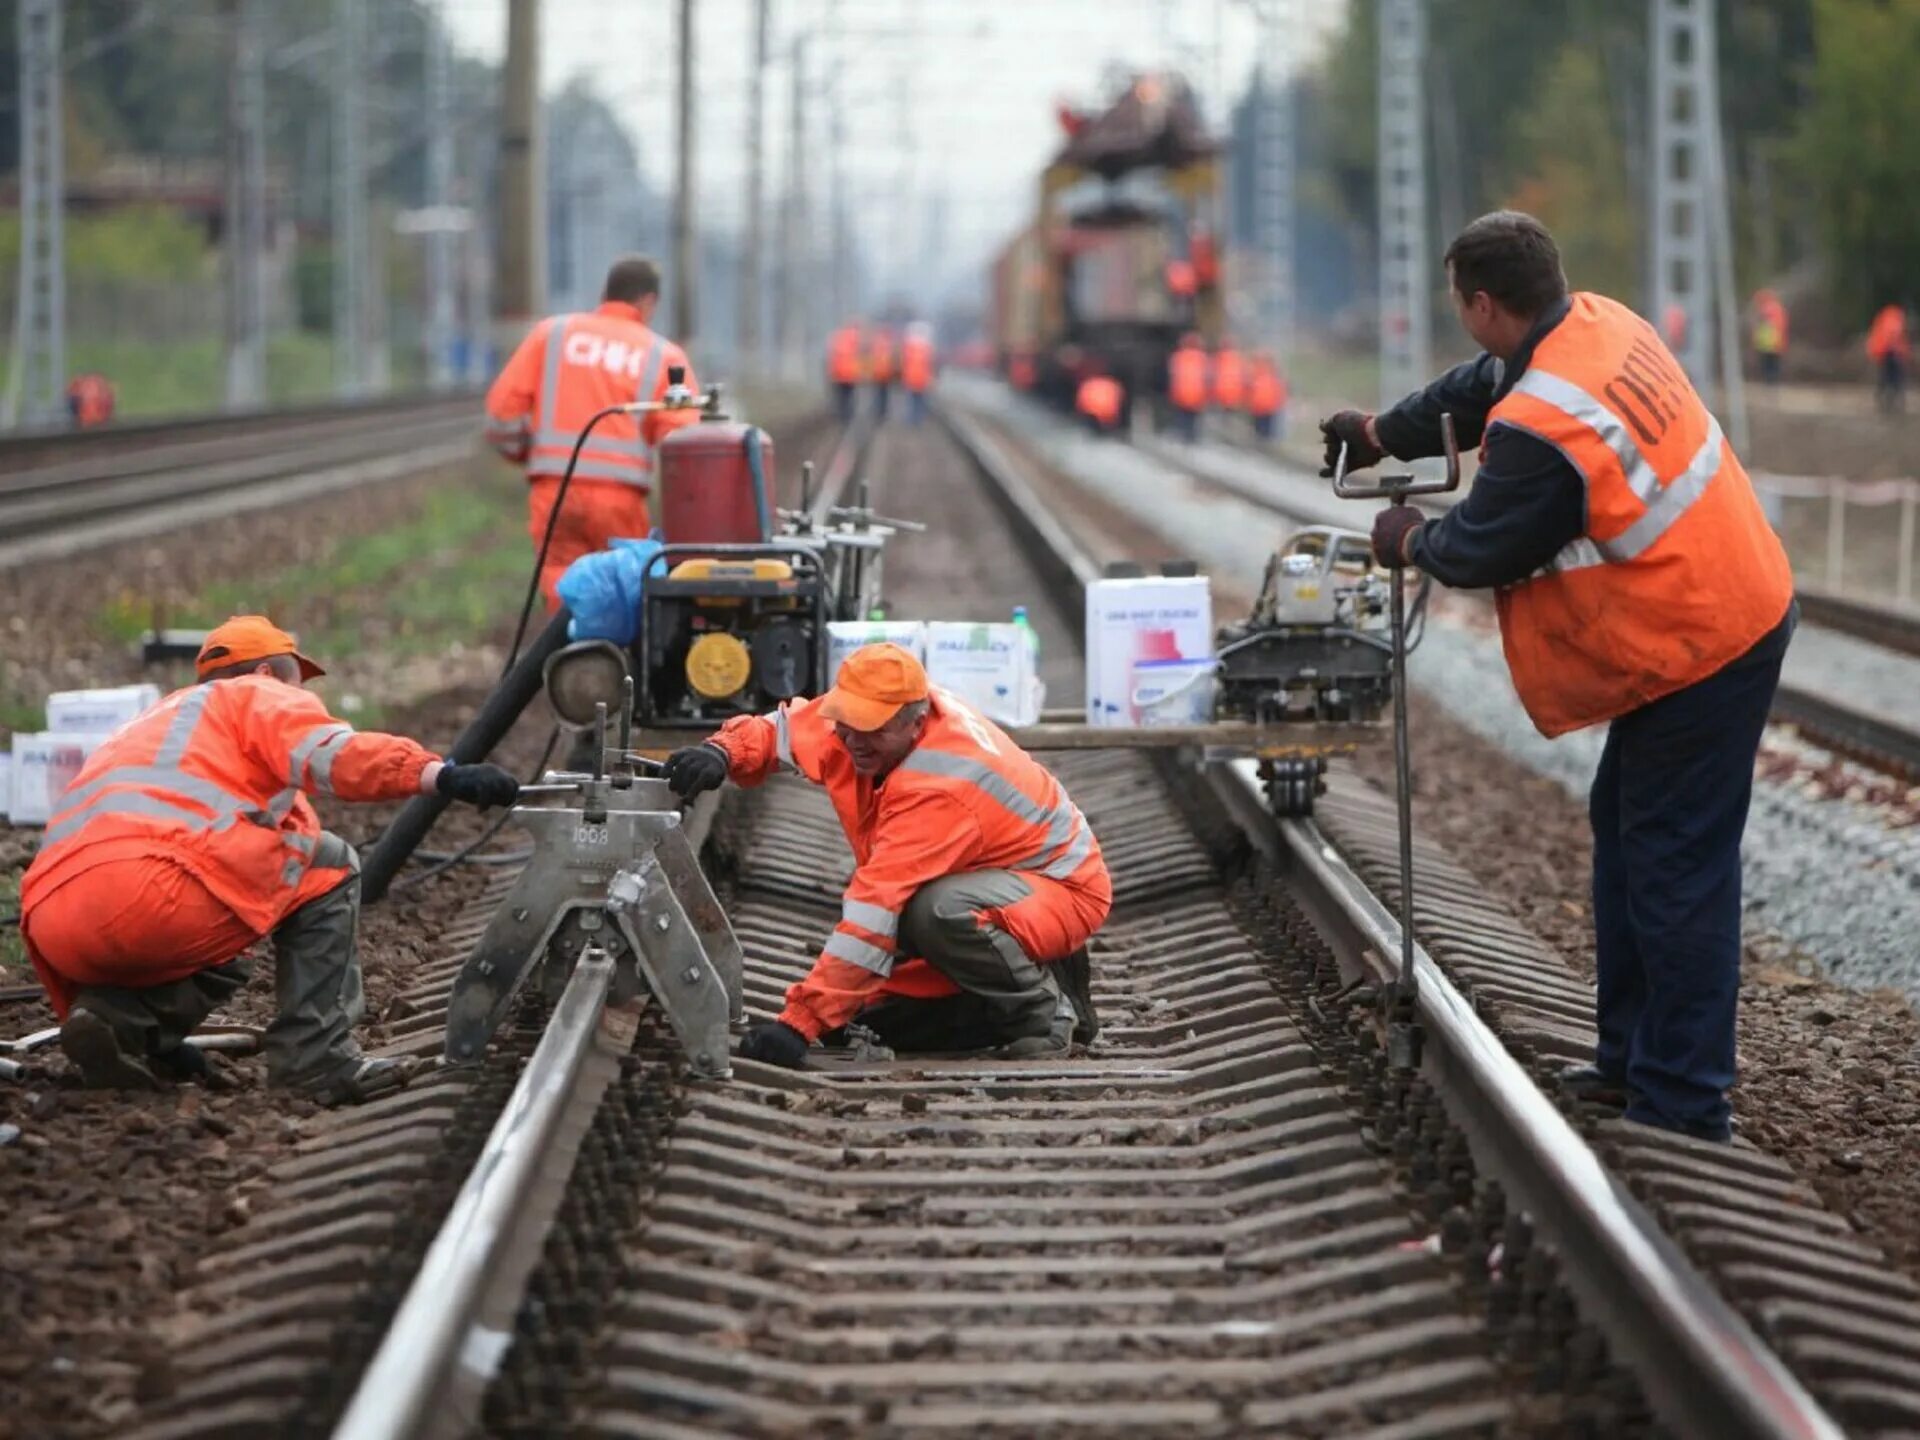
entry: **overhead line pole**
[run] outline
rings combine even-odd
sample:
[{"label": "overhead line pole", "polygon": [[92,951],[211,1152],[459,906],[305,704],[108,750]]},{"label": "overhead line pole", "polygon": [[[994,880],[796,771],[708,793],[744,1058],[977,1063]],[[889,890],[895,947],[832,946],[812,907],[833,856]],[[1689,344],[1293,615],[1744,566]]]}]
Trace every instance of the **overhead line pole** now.
[{"label": "overhead line pole", "polygon": [[1378,86],[1378,171],[1381,400],[1383,407],[1396,402],[1429,377],[1431,322],[1426,198],[1424,100],[1425,0],[1381,0],[1379,13]]},{"label": "overhead line pole", "polygon": [[430,385],[437,390],[449,389],[452,383],[452,354],[456,324],[455,314],[454,235],[446,223],[452,206],[453,164],[453,128],[450,42],[442,9],[436,8],[422,13],[426,29],[426,94],[428,117],[428,139],[426,159],[426,205],[440,221],[427,234],[428,311],[425,337]]},{"label": "overhead line pole", "polygon": [[509,353],[545,309],[546,200],[544,186],[543,126],[539,103],[540,0],[508,0],[498,184],[501,208],[497,248],[494,323],[494,345],[502,354]]},{"label": "overhead line pole", "polygon": [[266,225],[264,49],[260,0],[228,0],[232,42],[225,185],[224,252],[227,297],[225,403],[229,409],[254,408],[264,404],[266,389]]},{"label": "overhead line pole", "polygon": [[755,35],[752,84],[750,90],[747,138],[748,156],[745,229],[740,261],[738,312],[738,366],[743,372],[764,370],[761,346],[764,222],[764,109],[769,50],[770,0],[755,0]]},{"label": "overhead line pole", "polygon": [[332,142],[333,146],[332,269],[334,385],[337,394],[350,398],[365,395],[369,384],[368,343],[369,316],[367,290],[370,269],[366,153],[368,48],[366,38],[364,0],[333,0]]},{"label": "overhead line pole", "polygon": [[677,339],[684,347],[692,342],[696,328],[695,184],[693,152],[695,41],[693,0],[679,0],[677,28],[677,119],[676,189],[673,219],[673,322]]},{"label": "overhead line pole", "polygon": [[5,395],[0,397],[0,423],[59,424],[65,419],[66,336],[63,220],[64,208],[64,163],[60,0],[18,0],[17,41],[19,73],[21,240],[13,354]]},{"label": "overhead line pole", "polygon": [[811,249],[806,184],[806,35],[795,36],[791,44],[791,83],[786,196],[783,216],[778,319],[781,364],[791,375],[803,374],[806,366],[807,330],[807,294],[809,287]]}]

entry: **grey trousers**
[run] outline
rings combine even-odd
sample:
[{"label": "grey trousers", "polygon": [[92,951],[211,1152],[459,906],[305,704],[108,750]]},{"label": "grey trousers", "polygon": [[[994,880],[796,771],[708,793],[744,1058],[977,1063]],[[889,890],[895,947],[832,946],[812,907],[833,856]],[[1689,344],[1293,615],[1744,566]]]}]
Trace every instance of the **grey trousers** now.
[{"label": "grey trousers", "polygon": [[1052,973],[1034,961],[1004,929],[976,920],[976,911],[1008,907],[1034,893],[1026,880],[1011,871],[988,870],[941,877],[918,890],[903,913],[898,937],[900,954],[922,958],[961,989],[961,995],[932,999],[897,996],[884,998],[855,1018],[894,1049],[905,1051],[980,1049],[1058,1030],[1070,1036],[1075,1014]]},{"label": "grey trousers", "polygon": [[[365,1011],[357,945],[360,887],[358,855],[346,841],[331,833],[322,833],[314,860],[321,867],[348,869],[349,875],[338,885],[290,913],[273,932],[277,1013],[264,1038],[270,1083],[303,1086],[323,1080],[359,1062],[362,1054],[351,1033]],[[142,988],[91,986],[80,988],[74,1000],[110,1023],[124,1048],[139,1056],[166,1056],[249,980],[252,966],[243,958],[165,984]]]}]

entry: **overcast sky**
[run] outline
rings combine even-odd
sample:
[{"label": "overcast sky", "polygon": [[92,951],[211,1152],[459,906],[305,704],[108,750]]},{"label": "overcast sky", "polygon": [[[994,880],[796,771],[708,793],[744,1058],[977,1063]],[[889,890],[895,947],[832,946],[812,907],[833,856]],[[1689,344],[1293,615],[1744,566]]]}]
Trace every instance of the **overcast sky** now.
[{"label": "overcast sky", "polygon": [[[888,214],[895,196],[911,197],[913,240],[895,253],[936,257],[941,266],[975,264],[1031,210],[1039,167],[1061,138],[1053,110],[1056,100],[1095,102],[1107,70],[1177,66],[1209,101],[1243,88],[1257,61],[1259,28],[1250,0],[774,0],[765,136],[769,204],[785,189],[792,39],[806,32],[815,140],[808,153],[817,216],[827,172],[827,85],[844,86],[848,192],[868,214]],[[548,94],[584,76],[638,135],[648,177],[664,191],[672,181],[676,0],[543,0],[542,84]],[[696,209],[701,223],[733,228],[743,208],[754,0],[697,0]],[[461,51],[496,60],[504,47],[506,0],[440,0]],[[1299,17],[1284,68],[1311,61],[1345,9],[1345,0],[1261,0]],[[937,194],[942,225],[937,238],[922,231]]]}]

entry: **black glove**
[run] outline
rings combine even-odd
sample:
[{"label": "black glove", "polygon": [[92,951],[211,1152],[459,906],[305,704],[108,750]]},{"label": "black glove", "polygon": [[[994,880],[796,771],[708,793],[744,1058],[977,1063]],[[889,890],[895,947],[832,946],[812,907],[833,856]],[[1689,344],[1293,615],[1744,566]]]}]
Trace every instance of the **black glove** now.
[{"label": "black glove", "polygon": [[1334,474],[1341,446],[1345,445],[1348,451],[1347,468],[1356,471],[1370,468],[1386,458],[1385,451],[1367,436],[1367,423],[1372,417],[1366,413],[1355,410],[1343,410],[1321,421],[1319,425],[1325,441],[1324,465],[1319,475],[1330,479]]},{"label": "black glove", "polygon": [[474,805],[482,809],[497,805],[511,805],[518,798],[519,782],[510,771],[491,763],[459,764],[449,761],[444,763],[436,781],[436,792],[451,799]]},{"label": "black glove", "polygon": [[1400,504],[1383,509],[1376,515],[1372,530],[1372,547],[1376,560],[1383,565],[1398,568],[1411,563],[1407,555],[1408,537],[1423,526],[1426,518],[1412,505]]},{"label": "black glove", "polygon": [[757,1023],[749,1028],[740,1043],[738,1052],[741,1057],[793,1069],[803,1068],[810,1042],[798,1031],[780,1020]]},{"label": "black glove", "polygon": [[705,791],[718,788],[726,779],[729,771],[729,760],[726,752],[709,741],[699,745],[680,749],[670,755],[664,765],[665,778],[674,794],[684,799],[690,799]]}]

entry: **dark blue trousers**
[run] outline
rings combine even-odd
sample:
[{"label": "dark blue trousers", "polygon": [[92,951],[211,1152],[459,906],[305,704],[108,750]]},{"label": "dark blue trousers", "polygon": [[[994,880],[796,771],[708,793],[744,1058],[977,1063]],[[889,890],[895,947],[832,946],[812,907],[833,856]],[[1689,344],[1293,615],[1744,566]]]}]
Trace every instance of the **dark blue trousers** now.
[{"label": "dark blue trousers", "polygon": [[1624,1081],[1631,1094],[1628,1118],[1714,1140],[1728,1137],[1730,1108],[1725,1094],[1735,1079],[1735,1032],[1741,953],[1741,841],[1749,806],[1757,748],[1778,681],[1785,645],[1784,635],[1712,676],[1612,721],[1589,799],[1594,845],[1593,893],[1598,973],[1596,1065],[1609,1078]]}]

